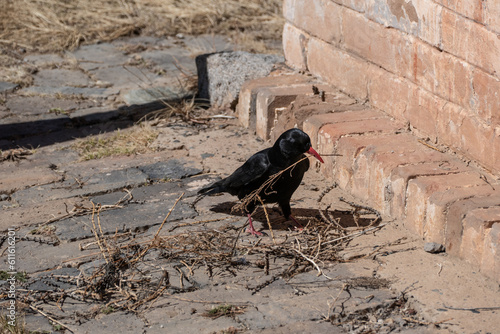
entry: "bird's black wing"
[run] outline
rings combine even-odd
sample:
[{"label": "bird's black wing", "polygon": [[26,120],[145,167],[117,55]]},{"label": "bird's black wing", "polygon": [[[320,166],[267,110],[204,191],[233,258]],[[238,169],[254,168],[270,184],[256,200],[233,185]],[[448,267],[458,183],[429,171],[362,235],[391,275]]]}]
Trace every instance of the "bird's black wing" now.
[{"label": "bird's black wing", "polygon": [[199,194],[210,195],[222,192],[227,192],[233,195],[238,195],[241,189],[253,181],[254,181],[265,175],[269,168],[270,164],[267,156],[268,148],[253,155],[241,166],[237,169],[229,176],[209,186],[198,191]]},{"label": "bird's black wing", "polygon": [[242,166],[235,170],[235,172],[225,179],[223,183],[224,187],[231,193],[235,191],[237,192],[239,189],[258,179],[267,173],[270,167],[270,163],[267,154],[268,148],[255,154],[246,161]]}]

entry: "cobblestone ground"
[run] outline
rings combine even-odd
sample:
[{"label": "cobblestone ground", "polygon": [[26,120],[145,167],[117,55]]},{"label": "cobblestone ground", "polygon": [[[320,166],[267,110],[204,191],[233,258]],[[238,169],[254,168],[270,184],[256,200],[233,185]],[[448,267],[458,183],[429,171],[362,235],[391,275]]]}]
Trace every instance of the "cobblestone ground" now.
[{"label": "cobblestone ground", "polygon": [[[136,123],[143,117],[166,106],[156,101],[160,97],[169,102],[189,95],[189,76],[196,72],[193,54],[233,48],[223,37],[186,37],[179,39],[134,38],[82,47],[73,53],[26,56],[26,61],[35,69],[33,85],[19,89],[8,83],[0,83],[0,145],[2,152],[0,179],[2,246],[2,290],[4,314],[9,314],[12,271],[17,272],[15,284],[15,317],[19,327],[25,322],[26,332],[123,333],[377,333],[494,332],[498,322],[498,286],[468,271],[468,266],[442,255],[424,253],[423,243],[387,217],[378,218],[354,198],[341,192],[312,168],[294,197],[291,210],[308,226],[302,231],[295,231],[273,206],[256,212],[256,227],[267,235],[258,239],[244,233],[246,218],[230,209],[237,203],[230,195],[198,198],[195,192],[203,186],[235,170],[250,154],[269,146],[231,119],[200,118],[195,122],[154,121],[146,128]],[[81,141],[92,135],[113,136],[119,128],[121,134],[150,131],[155,134],[144,153],[82,160]],[[15,234],[14,264],[9,268],[9,235]]]}]

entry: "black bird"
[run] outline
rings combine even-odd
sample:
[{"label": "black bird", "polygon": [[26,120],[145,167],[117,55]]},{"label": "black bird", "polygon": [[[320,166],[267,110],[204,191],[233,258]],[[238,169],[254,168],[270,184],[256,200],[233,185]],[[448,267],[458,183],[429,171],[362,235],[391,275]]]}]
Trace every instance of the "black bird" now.
[{"label": "black bird", "polygon": [[[317,152],[312,148],[310,138],[304,131],[295,128],[286,131],[279,137],[273,146],[258,152],[252,156],[229,176],[209,186],[198,191],[198,194],[209,195],[225,192],[238,196],[240,200],[260,188],[258,195],[264,203],[278,203],[285,218],[293,220],[300,228],[300,225],[291,214],[290,200],[292,195],[301,183],[304,174],[309,168],[310,164],[304,153],[312,154],[323,164],[323,160]],[[263,235],[254,229],[251,217],[252,213],[259,202],[255,198],[246,205],[245,210],[249,219],[249,227],[248,232],[254,235]],[[269,182],[263,187],[266,182]]]}]

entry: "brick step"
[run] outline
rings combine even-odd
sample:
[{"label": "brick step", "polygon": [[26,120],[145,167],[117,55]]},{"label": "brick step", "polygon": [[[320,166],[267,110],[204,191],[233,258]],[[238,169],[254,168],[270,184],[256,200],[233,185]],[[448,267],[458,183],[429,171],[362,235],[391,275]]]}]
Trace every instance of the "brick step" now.
[{"label": "brick step", "polygon": [[[252,81],[243,88],[245,94],[256,101],[253,106],[239,106],[240,115],[245,108],[243,119],[255,119],[255,124],[245,124],[254,129],[261,138],[274,140],[286,129],[296,126],[308,133],[315,149],[326,157],[321,169],[325,176],[386,216],[403,221],[406,227],[427,241],[443,244],[448,253],[462,258],[478,266],[482,273],[500,282],[500,185],[496,179],[481,170],[469,166],[451,154],[445,153],[421,140],[408,131],[407,126],[381,112],[359,103],[332,88],[315,81],[310,77],[303,77],[291,75],[287,79],[281,78],[279,82],[271,80]],[[292,80],[293,84],[287,85],[287,80]],[[334,153],[341,156],[326,156]],[[317,89],[313,93],[313,84]]]}]

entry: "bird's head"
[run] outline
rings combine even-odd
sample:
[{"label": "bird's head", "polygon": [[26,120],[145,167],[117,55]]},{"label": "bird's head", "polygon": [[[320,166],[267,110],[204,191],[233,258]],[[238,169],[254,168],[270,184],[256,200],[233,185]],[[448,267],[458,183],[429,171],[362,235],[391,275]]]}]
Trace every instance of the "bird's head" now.
[{"label": "bird's head", "polygon": [[282,155],[289,159],[292,159],[304,153],[308,153],[312,155],[318,159],[322,163],[324,162],[320,155],[313,149],[311,144],[310,137],[306,133],[299,129],[294,128],[284,132],[277,140],[273,147],[278,148]]}]

